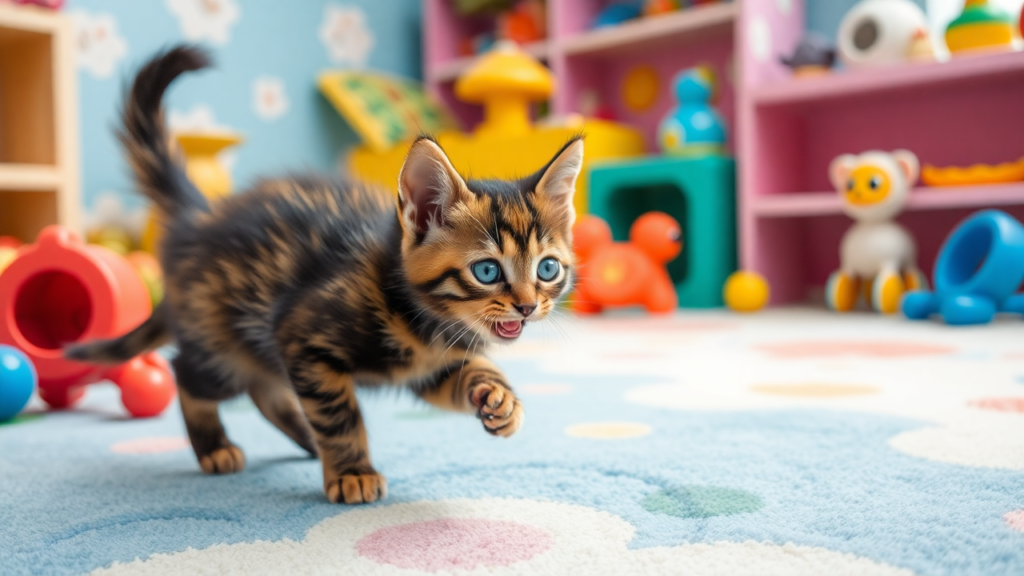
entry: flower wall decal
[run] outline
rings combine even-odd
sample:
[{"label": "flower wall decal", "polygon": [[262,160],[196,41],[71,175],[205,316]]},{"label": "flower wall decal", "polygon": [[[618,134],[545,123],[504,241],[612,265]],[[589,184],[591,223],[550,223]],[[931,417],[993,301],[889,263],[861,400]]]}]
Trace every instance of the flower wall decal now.
[{"label": "flower wall decal", "polygon": [[325,8],[323,21],[319,29],[319,37],[327,51],[329,59],[335,64],[347,64],[357,67],[363,67],[366,63],[375,43],[375,37],[368,25],[366,17],[362,9],[354,6],[341,6],[334,4],[328,4]]},{"label": "flower wall decal", "polygon": [[236,0],[166,0],[167,9],[178,19],[182,34],[189,41],[206,41],[219,45],[224,45],[229,41],[231,28],[240,18],[241,12]]},{"label": "flower wall decal", "polygon": [[69,14],[75,26],[78,66],[97,78],[106,78],[112,76],[118,64],[127,53],[127,44],[123,36],[119,33],[116,20],[113,15],[103,13],[93,14],[83,11],[74,11]]},{"label": "flower wall decal", "polygon": [[145,226],[148,216],[148,212],[145,206],[128,207],[124,201],[125,195],[114,190],[106,190],[98,193],[90,208],[84,212],[84,221],[85,229],[89,231],[112,227],[121,229],[133,236],[138,236]]},{"label": "flower wall decal", "polygon": [[287,113],[290,104],[287,95],[284,82],[281,78],[273,77],[259,77],[254,80],[252,86],[252,108],[255,114],[260,118],[267,121],[275,120]]}]

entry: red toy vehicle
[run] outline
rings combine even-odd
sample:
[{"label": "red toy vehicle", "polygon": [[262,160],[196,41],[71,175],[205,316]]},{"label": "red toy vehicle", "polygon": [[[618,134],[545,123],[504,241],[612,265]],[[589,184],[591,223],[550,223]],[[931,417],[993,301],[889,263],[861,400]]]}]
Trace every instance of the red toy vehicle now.
[{"label": "red toy vehicle", "polygon": [[681,228],[673,218],[661,212],[649,212],[637,219],[630,228],[630,242],[613,243],[611,230],[605,221],[595,216],[585,216],[574,227],[574,249],[580,264],[579,279],[574,309],[581,313],[597,313],[607,306],[643,305],[650,312],[669,312],[678,308],[678,295],[664,265],[676,258],[682,249]]},{"label": "red toy vehicle", "polygon": [[34,244],[21,247],[17,255],[0,277],[0,342],[20,349],[33,361],[38,373],[39,394],[46,403],[55,408],[69,407],[84,394],[84,386],[109,379],[121,388],[123,405],[131,415],[138,417],[154,416],[162,412],[175,396],[174,380],[167,362],[155,353],[144,355],[118,367],[99,367],[66,360],[62,355],[63,346],[73,342],[119,336],[141,324],[151,313],[150,297],[141,277],[123,257],[103,247],[83,244],[71,231],[52,225],[42,231]]}]

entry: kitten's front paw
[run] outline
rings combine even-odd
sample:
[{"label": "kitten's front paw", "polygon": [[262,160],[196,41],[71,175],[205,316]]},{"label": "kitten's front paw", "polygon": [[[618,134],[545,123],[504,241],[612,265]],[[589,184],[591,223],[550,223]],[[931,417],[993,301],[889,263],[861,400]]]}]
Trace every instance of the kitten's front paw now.
[{"label": "kitten's front paw", "polygon": [[387,493],[386,479],[378,473],[372,472],[363,474],[343,474],[338,479],[325,481],[325,492],[328,499],[331,503],[341,503],[350,504],[371,503],[386,497]]},{"label": "kitten's front paw", "polygon": [[515,433],[522,424],[524,413],[522,406],[510,389],[498,383],[486,382],[475,385],[469,391],[469,395],[472,405],[477,408],[477,415],[481,420],[487,432],[502,437],[508,437]]}]

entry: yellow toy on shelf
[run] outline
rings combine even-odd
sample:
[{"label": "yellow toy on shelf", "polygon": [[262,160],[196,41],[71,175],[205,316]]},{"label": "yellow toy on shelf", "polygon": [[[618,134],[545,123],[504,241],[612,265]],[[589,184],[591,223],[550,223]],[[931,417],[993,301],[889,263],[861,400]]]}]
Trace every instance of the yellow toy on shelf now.
[{"label": "yellow toy on shelf", "polygon": [[[443,131],[434,135],[446,152],[457,170],[477,178],[508,178],[528,174],[538,169],[570,138],[582,132],[586,134],[585,172],[597,162],[638,156],[644,154],[644,139],[639,131],[618,123],[593,119],[561,126],[539,126],[530,122],[530,102],[548,99],[555,89],[551,73],[535,59],[522,51],[513,43],[499,42],[492,51],[483,56],[458,79],[454,92],[461,100],[484,105],[485,117],[472,133]],[[397,192],[398,174],[412,140],[407,140],[383,151],[364,144],[349,155],[348,168],[353,176],[366,182],[379,184]],[[587,212],[586,177],[578,180],[575,207],[579,215]]]},{"label": "yellow toy on shelf", "polygon": [[[205,197],[212,199],[230,195],[232,188],[232,181],[230,172],[221,162],[218,155],[223,151],[242,142],[244,138],[233,132],[196,131],[175,133],[173,138],[184,154],[186,175]],[[154,254],[159,241],[160,235],[160,225],[155,213],[151,213],[141,243],[143,250]]]}]

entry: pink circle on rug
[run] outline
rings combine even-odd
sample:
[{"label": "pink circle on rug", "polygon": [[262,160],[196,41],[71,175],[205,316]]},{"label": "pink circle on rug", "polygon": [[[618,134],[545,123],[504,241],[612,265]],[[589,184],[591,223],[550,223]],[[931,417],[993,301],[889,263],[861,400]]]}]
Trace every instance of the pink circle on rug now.
[{"label": "pink circle on rug", "polygon": [[531,385],[524,385],[517,388],[521,393],[536,395],[556,395],[567,394],[571,392],[573,388],[569,385],[557,384],[533,384]]},{"label": "pink circle on rug", "polygon": [[1009,527],[1020,532],[1024,532],[1024,509],[1006,513],[1003,517],[1004,520]]},{"label": "pink circle on rug", "polygon": [[1007,398],[989,398],[974,400],[968,403],[970,406],[982,409],[1003,412],[1011,412],[1024,413],[1024,398],[1005,397]]},{"label": "pink circle on rug", "polygon": [[883,358],[914,357],[955,353],[954,347],[920,343],[894,341],[886,342],[870,342],[842,341],[822,342],[804,341],[778,344],[763,344],[755,347],[776,357],[785,359],[818,358],[849,356],[861,356]]},{"label": "pink circle on rug", "polygon": [[144,454],[155,454],[179,451],[189,448],[190,444],[188,438],[176,437],[151,437],[119,442],[111,446],[111,451],[121,454],[143,455]]},{"label": "pink circle on rug", "polygon": [[539,528],[515,522],[501,520],[448,518],[390,526],[380,529],[360,539],[356,545],[358,553],[381,564],[387,564],[407,569],[416,569],[430,572],[458,569],[470,570],[479,567],[499,567],[530,559],[550,549],[554,541],[549,533]]}]

